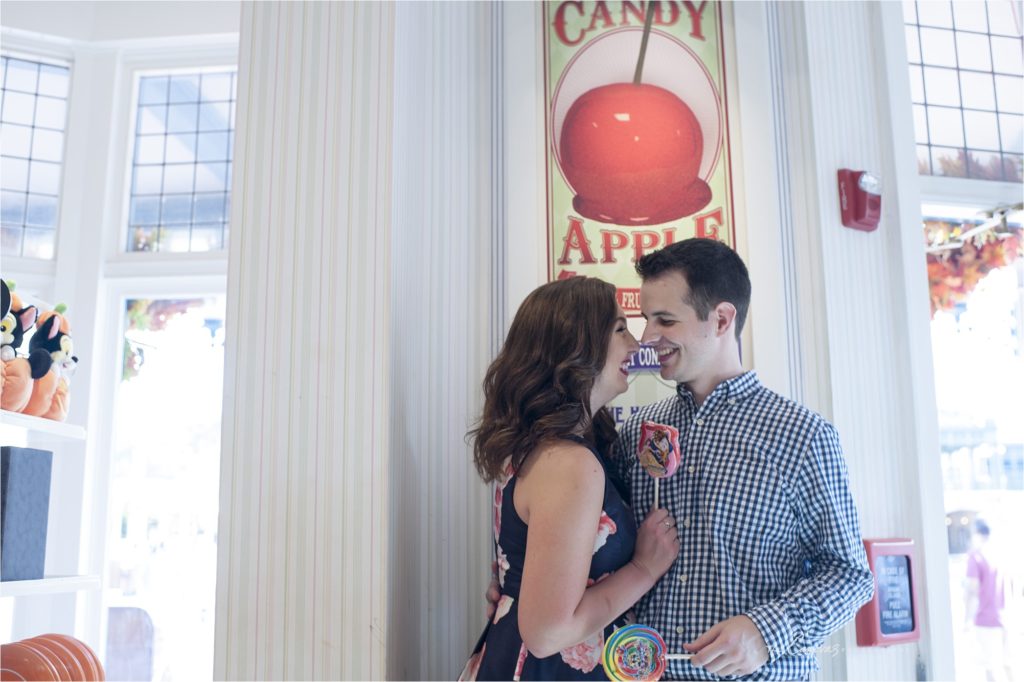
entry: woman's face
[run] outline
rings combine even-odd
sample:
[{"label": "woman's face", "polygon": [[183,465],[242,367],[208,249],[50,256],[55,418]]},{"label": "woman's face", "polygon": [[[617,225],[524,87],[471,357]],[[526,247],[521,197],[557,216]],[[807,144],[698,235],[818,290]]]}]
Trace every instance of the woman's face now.
[{"label": "woman's face", "polygon": [[614,324],[604,367],[594,383],[591,394],[591,408],[594,413],[617,396],[625,392],[628,388],[628,372],[626,368],[635,352],[639,350],[639,344],[635,338],[628,329],[625,315],[621,308],[617,305],[617,318]]}]

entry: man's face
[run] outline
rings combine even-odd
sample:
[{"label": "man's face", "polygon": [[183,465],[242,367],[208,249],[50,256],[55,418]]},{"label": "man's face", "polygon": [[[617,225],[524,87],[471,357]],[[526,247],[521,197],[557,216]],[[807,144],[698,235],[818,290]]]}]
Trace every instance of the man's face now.
[{"label": "man's face", "polygon": [[676,271],[671,271],[642,282],[640,296],[642,313],[647,322],[641,341],[656,348],[661,367],[660,374],[664,379],[687,384],[698,380],[714,372],[715,324],[712,316],[707,320],[700,320],[696,310],[685,301],[689,300],[689,287],[683,275]]}]

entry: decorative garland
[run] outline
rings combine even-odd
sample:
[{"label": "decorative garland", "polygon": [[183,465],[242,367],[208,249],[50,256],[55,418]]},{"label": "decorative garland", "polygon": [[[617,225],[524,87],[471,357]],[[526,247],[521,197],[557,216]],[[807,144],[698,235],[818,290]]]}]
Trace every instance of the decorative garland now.
[{"label": "decorative garland", "polygon": [[[964,241],[961,247],[927,253],[927,261],[932,317],[939,310],[951,310],[958,304],[963,303],[981,280],[991,271],[1013,263],[1019,257],[1024,256],[1024,242],[1021,235],[1021,229],[1015,228],[1007,234],[999,235],[992,231],[985,232]],[[956,239],[965,226],[942,221],[924,221],[926,243],[933,245],[940,244]]]}]

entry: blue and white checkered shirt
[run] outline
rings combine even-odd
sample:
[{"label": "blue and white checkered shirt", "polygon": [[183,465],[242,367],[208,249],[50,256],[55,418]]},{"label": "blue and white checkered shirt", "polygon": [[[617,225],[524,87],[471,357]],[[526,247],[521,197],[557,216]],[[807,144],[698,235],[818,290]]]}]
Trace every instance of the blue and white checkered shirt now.
[{"label": "blue and white checkered shirt", "polygon": [[[663,635],[671,653],[684,653],[683,643],[693,641],[715,623],[743,613],[757,625],[769,649],[769,662],[746,679],[806,680],[817,667],[814,651],[830,634],[852,618],[874,591],[860,535],[857,513],[848,487],[847,471],[836,430],[820,416],[764,387],[751,371],[719,384],[699,408],[689,390],[680,384],[676,395],[640,409],[622,426],[613,461],[629,490],[638,523],[649,513],[654,501],[654,480],[636,461],[642,421],[649,420],[679,428],[682,461],[674,476],[660,481],[660,500],[677,521],[682,552],[668,572],[636,606],[638,622],[652,626]],[[666,674],[666,679],[720,679],[686,661],[672,660]]]}]

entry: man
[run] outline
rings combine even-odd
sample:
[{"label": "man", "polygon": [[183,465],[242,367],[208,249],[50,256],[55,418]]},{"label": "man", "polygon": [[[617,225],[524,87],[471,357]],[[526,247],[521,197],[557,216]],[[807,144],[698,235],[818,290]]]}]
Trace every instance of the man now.
[{"label": "man", "polygon": [[968,557],[965,585],[966,589],[966,603],[965,614],[969,623],[973,625],[978,648],[976,652],[985,670],[987,680],[1011,680],[1012,676],[1007,649],[1007,640],[1002,617],[1002,611],[1005,605],[1004,585],[995,556],[988,545],[991,532],[987,523],[979,517],[974,524],[972,538],[972,548]]},{"label": "man", "polygon": [[654,499],[654,481],[636,461],[642,422],[649,420],[679,428],[682,463],[675,475],[661,481],[661,503],[677,521],[682,552],[671,569],[636,606],[637,620],[660,631],[672,653],[694,652],[693,660],[671,660],[665,678],[708,679],[726,675],[752,675],[751,679],[807,679],[816,668],[814,651],[873,595],[873,576],[869,573],[837,431],[819,415],[763,387],[754,373],[742,370],[738,344],[749,304],[751,287],[746,267],[732,248],[711,239],[688,239],[643,257],[635,266],[642,279],[641,308],[647,323],[642,341],[656,348],[663,378],[677,382],[677,395],[640,409],[621,429],[614,460],[630,492],[638,523],[650,512]]}]

